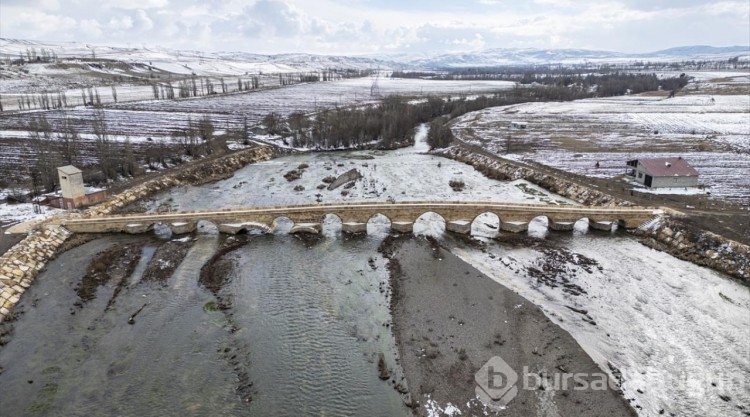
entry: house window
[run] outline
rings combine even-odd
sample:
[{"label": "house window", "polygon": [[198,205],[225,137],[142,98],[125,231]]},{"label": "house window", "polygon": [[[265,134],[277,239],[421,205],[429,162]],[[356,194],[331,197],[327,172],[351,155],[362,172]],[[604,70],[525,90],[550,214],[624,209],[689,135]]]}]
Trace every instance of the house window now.
[{"label": "house window", "polygon": [[640,172],[639,171],[638,176],[639,179],[643,177],[643,174]]}]

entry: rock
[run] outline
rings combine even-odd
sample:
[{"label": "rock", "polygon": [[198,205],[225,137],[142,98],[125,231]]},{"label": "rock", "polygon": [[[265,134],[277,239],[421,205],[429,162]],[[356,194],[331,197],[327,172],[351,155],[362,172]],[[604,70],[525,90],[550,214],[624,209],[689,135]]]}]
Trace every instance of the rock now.
[{"label": "rock", "polygon": [[378,354],[378,375],[381,380],[386,380],[390,378],[391,373],[387,366],[384,353],[383,354],[382,352]]},{"label": "rock", "polygon": [[333,190],[347,183],[358,180],[362,177],[361,173],[356,169],[352,169],[341,175],[329,184],[328,188],[329,191]]}]

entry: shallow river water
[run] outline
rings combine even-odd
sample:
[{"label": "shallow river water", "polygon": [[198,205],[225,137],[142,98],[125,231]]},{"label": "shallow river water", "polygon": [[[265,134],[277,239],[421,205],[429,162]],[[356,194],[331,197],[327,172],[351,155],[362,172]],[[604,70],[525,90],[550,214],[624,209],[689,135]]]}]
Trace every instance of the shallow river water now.
[{"label": "shallow river water", "polygon": [[[378,354],[383,353],[388,364],[396,364],[397,349],[391,333],[386,268],[377,250],[388,231],[387,219],[374,218],[368,226],[370,235],[352,238],[342,235],[334,218],[326,222],[322,239],[313,245],[282,232],[290,225],[282,221],[276,234],[247,237],[248,242],[224,257],[233,264],[228,281],[214,294],[198,284],[200,269],[229,238],[210,233],[191,236],[187,255],[163,285],[140,279],[162,241],[152,236],[106,236],[73,249],[52,260],[16,308],[21,313],[7,342],[0,350],[0,415],[409,415],[402,398],[392,385],[377,378]],[[657,415],[662,408],[679,415],[739,415],[750,406],[747,381],[750,374],[750,291],[719,274],[646,248],[624,233],[547,233],[542,223],[534,223],[524,244],[504,242],[505,237],[476,246],[443,234],[444,224],[438,216],[424,215],[415,226],[415,232],[441,236],[445,245],[466,261],[539,306],[575,338],[604,370],[617,369],[625,376],[624,390],[643,415]],[[570,204],[568,200],[524,183],[491,181],[469,166],[424,154],[423,129],[415,147],[389,152],[356,152],[296,155],[244,167],[229,179],[199,187],[180,187],[159,195],[149,206],[184,210],[222,207],[365,200],[482,200]],[[95,298],[80,305],[75,289],[95,255],[110,246],[129,243],[143,246],[140,261],[118,294],[111,283],[98,288]],[[364,175],[348,192],[317,190],[324,176],[340,174],[355,167]],[[529,271],[549,267],[568,280],[568,287],[540,279]],[[485,216],[473,224],[476,234],[496,235],[497,217]],[[302,179],[288,183],[282,175],[306,163]],[[467,188],[455,193],[447,184],[452,179],[462,179]],[[213,308],[218,299],[231,301],[227,310]],[[142,308],[130,325],[127,319]],[[397,365],[393,379],[402,378]]]}]

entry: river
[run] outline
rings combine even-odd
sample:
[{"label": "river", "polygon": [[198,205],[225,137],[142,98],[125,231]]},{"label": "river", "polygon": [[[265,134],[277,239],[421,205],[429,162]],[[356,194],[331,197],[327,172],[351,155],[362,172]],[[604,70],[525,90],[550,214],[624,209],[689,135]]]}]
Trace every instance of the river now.
[{"label": "river", "polygon": [[[387,268],[377,249],[389,231],[386,218],[371,219],[366,237],[346,237],[335,218],[327,218],[321,240],[313,243],[283,233],[290,225],[279,218],[279,229],[272,235],[230,238],[206,232],[187,238],[188,253],[169,269],[169,260],[150,259],[166,241],[150,236],[107,236],[70,250],[51,261],[15,309],[21,312],[0,351],[0,407],[3,415],[410,415],[392,384],[378,379],[377,358],[383,352],[387,363],[396,364],[398,353],[390,326]],[[625,394],[647,416],[665,409],[678,415],[740,415],[739,406],[750,407],[747,381],[750,373],[750,291],[718,273],[677,260],[667,254],[648,249],[623,232],[589,233],[579,227],[575,233],[547,233],[542,223],[533,223],[527,245],[487,239],[473,245],[445,234],[441,218],[426,213],[415,225],[415,233],[437,236],[445,247],[489,276],[541,307],[547,316],[571,334],[602,369],[609,370],[609,364],[623,373]],[[341,201],[476,200],[565,204],[573,202],[521,181],[491,181],[468,165],[424,154],[426,129],[421,127],[414,147],[393,151],[368,151],[300,154],[249,165],[229,179],[198,187],[179,187],[158,195],[147,206],[182,210]],[[127,244],[141,248],[138,263],[119,291],[113,282],[100,285],[93,299],[80,304],[76,289],[95,255],[108,247]],[[214,294],[198,283],[200,269],[229,238],[248,240],[223,258],[231,263],[229,279]],[[356,167],[364,177],[351,188],[328,191],[317,188],[326,176],[335,176]],[[147,265],[156,262],[172,272],[164,283],[141,280]],[[492,236],[497,233],[497,217],[484,214],[472,227],[477,235]],[[569,285],[541,280],[529,270],[548,268]],[[287,182],[282,175],[305,164],[300,180]],[[456,192],[447,184],[457,178],[465,183],[464,191]],[[230,300],[228,310],[215,309],[217,299]],[[399,366],[393,366],[395,382],[401,379]],[[127,319],[142,308],[130,325]]]}]

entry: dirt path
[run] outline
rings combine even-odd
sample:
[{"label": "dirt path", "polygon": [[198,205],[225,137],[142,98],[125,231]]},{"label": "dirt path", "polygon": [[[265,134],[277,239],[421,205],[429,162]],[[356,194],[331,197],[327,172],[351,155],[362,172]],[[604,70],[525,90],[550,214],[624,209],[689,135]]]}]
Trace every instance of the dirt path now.
[{"label": "dirt path", "polygon": [[[393,290],[392,303],[394,330],[399,347],[401,362],[413,400],[420,401],[420,406],[415,408],[417,415],[427,415],[427,409],[450,409],[449,403],[461,410],[461,415],[489,415],[476,397],[475,375],[492,357],[499,356],[519,375],[518,394],[499,415],[512,416],[558,415],[563,416],[635,416],[634,411],[617,390],[576,390],[573,382],[565,389],[554,389],[554,374],[573,373],[604,374],[570,335],[546,317],[540,309],[520,296],[493,281],[436,244],[423,239],[393,238],[385,242],[381,251],[390,256],[389,265]],[[528,386],[534,385],[537,377],[523,377],[524,365],[535,375],[547,375],[547,389],[522,389],[525,380]]]}]

